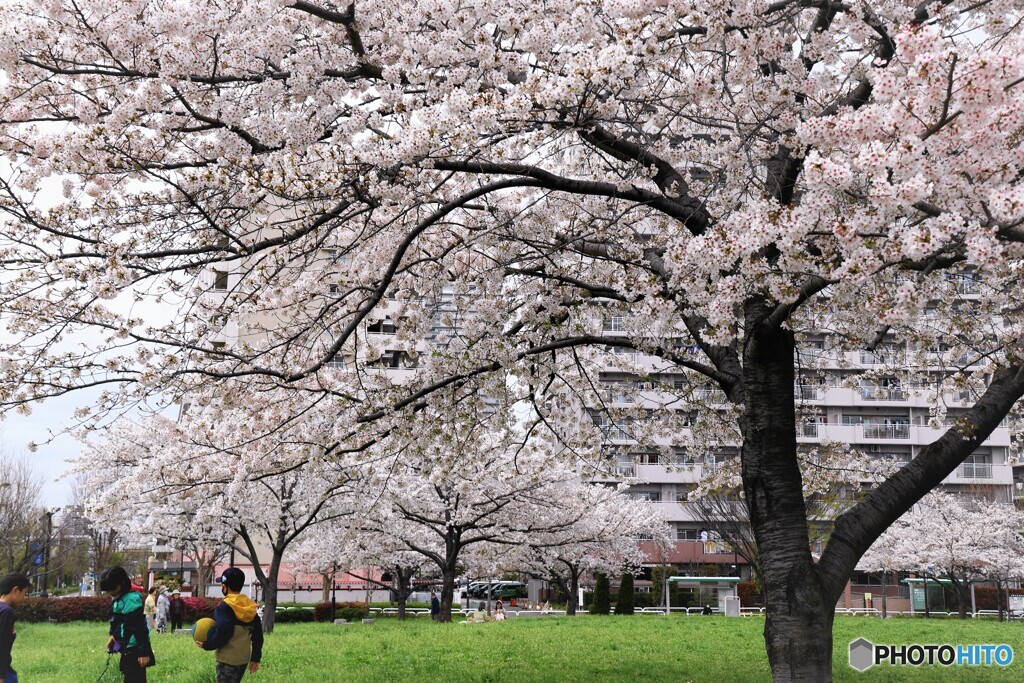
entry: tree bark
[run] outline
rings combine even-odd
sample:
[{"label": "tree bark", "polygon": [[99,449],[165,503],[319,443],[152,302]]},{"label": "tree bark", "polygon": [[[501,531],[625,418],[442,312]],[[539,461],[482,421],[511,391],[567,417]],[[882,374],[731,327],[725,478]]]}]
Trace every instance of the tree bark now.
[{"label": "tree bark", "polygon": [[969,590],[970,580],[968,579],[962,582],[954,578],[953,585],[957,595],[958,605],[958,614],[960,619],[967,619],[967,614],[970,597]]},{"label": "tree bark", "polygon": [[407,599],[410,595],[409,582],[411,571],[407,574],[403,567],[395,567],[396,588],[395,592],[397,605],[397,617],[399,621],[404,621],[406,617],[406,609]]},{"label": "tree bark", "polygon": [[438,617],[438,621],[448,623],[452,622],[452,608],[455,584],[455,566],[446,566],[442,568],[442,584],[440,598],[440,611]]},{"label": "tree bark", "polygon": [[743,431],[742,476],[750,520],[759,551],[766,604],[765,639],[773,680],[777,682],[800,681],[832,681],[832,634],[834,610],[837,597],[820,575],[811,557],[802,481],[797,455],[794,390],[794,341],[791,331],[763,324],[768,309],[755,300],[747,305],[748,342],[744,354],[745,395],[741,427]]},{"label": "tree bark", "polygon": [[576,613],[578,596],[579,582],[579,567],[574,565],[569,567],[568,592],[566,610],[566,614],[573,617]]},{"label": "tree bark", "polygon": [[276,608],[278,603],[278,583],[282,554],[275,549],[272,558],[269,571],[266,576],[264,582],[264,606],[263,627],[264,633],[272,633],[275,623]]}]

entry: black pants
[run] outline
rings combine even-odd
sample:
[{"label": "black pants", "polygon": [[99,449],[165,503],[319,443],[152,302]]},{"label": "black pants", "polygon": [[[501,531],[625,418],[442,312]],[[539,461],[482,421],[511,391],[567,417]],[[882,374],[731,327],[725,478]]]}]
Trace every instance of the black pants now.
[{"label": "black pants", "polygon": [[183,625],[182,619],[180,617],[176,618],[171,616],[170,621],[170,632],[173,633],[178,629],[181,629]]},{"label": "black pants", "polygon": [[240,683],[248,667],[247,665],[233,665],[221,663],[217,663],[216,670],[216,683]]},{"label": "black pants", "polygon": [[120,666],[120,670],[123,675],[124,683],[146,683],[147,679],[146,669],[138,664],[138,653],[125,653],[121,655]]}]

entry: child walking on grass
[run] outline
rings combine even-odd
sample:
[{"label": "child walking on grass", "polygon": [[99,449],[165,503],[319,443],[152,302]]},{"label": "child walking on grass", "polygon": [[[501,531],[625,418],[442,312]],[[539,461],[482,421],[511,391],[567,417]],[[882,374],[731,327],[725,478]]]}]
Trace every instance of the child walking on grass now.
[{"label": "child walking on grass", "polygon": [[121,653],[120,667],[125,683],[146,683],[147,678],[146,669],[155,664],[155,658],[152,651],[141,594],[133,589],[130,578],[122,567],[117,566],[106,569],[100,576],[99,587],[112,598],[113,615],[110,621],[110,637],[107,644],[107,651]]}]

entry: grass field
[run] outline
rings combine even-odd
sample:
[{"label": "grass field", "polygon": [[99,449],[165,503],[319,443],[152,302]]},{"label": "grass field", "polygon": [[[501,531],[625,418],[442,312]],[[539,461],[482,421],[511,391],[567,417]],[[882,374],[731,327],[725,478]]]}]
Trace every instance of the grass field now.
[{"label": "grass field", "polygon": [[[475,625],[436,624],[427,620],[402,623],[388,619],[369,625],[284,624],[266,639],[263,668],[250,679],[253,683],[363,681],[460,681],[475,682],[576,681],[687,681],[721,683],[769,680],[762,638],[762,618],[727,619],[723,617],[644,617],[592,617],[527,619]],[[1018,681],[1024,674],[1024,624],[946,620],[883,620],[837,616],[835,632],[835,680],[840,681]],[[92,683],[105,666],[106,624],[19,624],[13,659],[22,683]],[[847,665],[848,642],[862,636],[876,643],[1007,643],[1015,649],[1015,662],[1009,667],[877,667],[860,674]],[[214,655],[197,649],[187,636],[157,635],[153,638],[158,665],[150,670],[149,681],[176,683],[214,683]],[[115,658],[104,681],[117,681]]]}]

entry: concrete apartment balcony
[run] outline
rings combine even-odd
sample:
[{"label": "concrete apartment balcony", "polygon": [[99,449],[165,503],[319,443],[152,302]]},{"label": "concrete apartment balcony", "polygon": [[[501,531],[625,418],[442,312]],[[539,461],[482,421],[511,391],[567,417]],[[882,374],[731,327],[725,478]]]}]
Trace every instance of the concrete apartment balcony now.
[{"label": "concrete apartment balcony", "polygon": [[949,476],[943,480],[943,484],[974,485],[1012,486],[1013,482],[1012,466],[1004,464],[976,463],[963,463]]},{"label": "concrete apartment balcony", "polygon": [[688,506],[675,501],[663,501],[650,503],[663,519],[670,522],[696,522],[700,521],[697,514],[692,510],[692,506]]},{"label": "concrete apartment balcony", "polygon": [[[915,444],[926,445],[936,440],[944,434],[948,428],[947,426],[936,428],[925,426],[915,426],[916,434]],[[1011,440],[1009,430],[1005,427],[997,427],[982,444],[984,446],[1007,447],[1011,446]]]},{"label": "concrete apartment balcony", "polygon": [[668,466],[659,464],[636,464],[631,466],[635,472],[634,476],[642,481],[654,483],[698,483],[705,474],[710,474],[714,467],[701,464]]}]

